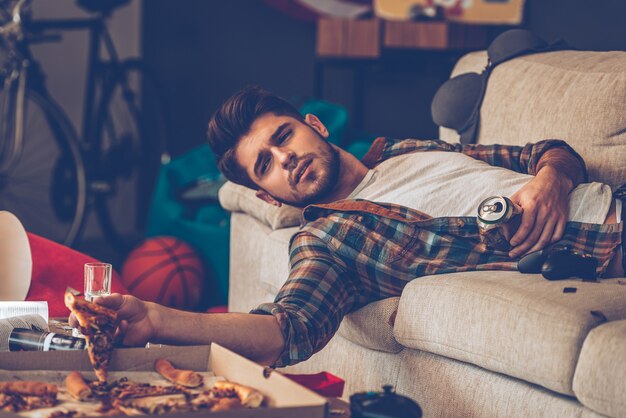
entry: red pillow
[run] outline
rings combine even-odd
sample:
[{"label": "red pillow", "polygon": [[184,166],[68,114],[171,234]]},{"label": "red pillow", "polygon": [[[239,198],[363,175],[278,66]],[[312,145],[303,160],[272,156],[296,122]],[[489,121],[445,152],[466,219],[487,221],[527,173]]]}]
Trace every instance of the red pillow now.
[{"label": "red pillow", "polygon": [[[27,233],[30,243],[32,258],[32,278],[30,288],[25,300],[36,301],[48,301],[49,317],[66,317],[70,314],[64,303],[64,295],[66,288],[70,286],[82,292],[84,286],[83,275],[84,263],[98,261],[84,254],[65,246],[31,233]],[[113,271],[112,276],[112,292],[123,293],[129,293],[121,283],[117,272]]]}]

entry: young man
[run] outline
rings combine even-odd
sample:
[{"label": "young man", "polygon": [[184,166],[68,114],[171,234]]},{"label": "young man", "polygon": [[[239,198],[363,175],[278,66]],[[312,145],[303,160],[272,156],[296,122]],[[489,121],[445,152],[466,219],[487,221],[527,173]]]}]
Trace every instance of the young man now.
[{"label": "young man", "polygon": [[[179,344],[205,344],[215,341],[261,363],[280,366],[305,360],[325,345],[337,329],[344,315],[378,299],[399,295],[406,284],[417,277],[457,271],[496,269],[515,270],[518,257],[558,241],[595,256],[603,270],[622,275],[617,249],[621,241],[621,230],[610,188],[600,183],[585,184],[586,172],[583,160],[563,141],[549,140],[521,147],[448,144],[432,140],[377,140],[362,161],[327,142],[328,130],[314,114],[303,117],[287,102],[256,87],[238,92],[215,113],[209,123],[208,139],[224,175],[234,182],[253,188],[260,199],[277,206],[286,203],[303,207],[307,224],[293,237],[290,246],[290,275],[273,303],[263,304],[249,314],[202,314],[177,311],[129,296],[113,295],[98,302],[117,310],[123,321],[119,329],[125,344],[140,345],[148,341]],[[481,244],[474,214],[480,200],[493,195],[508,195],[523,211],[520,226],[510,237],[511,248],[506,251]]]}]

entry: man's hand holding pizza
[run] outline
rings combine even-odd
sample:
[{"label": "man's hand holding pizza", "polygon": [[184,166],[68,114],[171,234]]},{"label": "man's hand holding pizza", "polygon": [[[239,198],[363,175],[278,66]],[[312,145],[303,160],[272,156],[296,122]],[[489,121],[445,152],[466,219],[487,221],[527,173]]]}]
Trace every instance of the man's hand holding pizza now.
[{"label": "man's hand holding pizza", "polygon": [[[158,320],[159,313],[156,305],[152,303],[143,301],[133,296],[114,293],[109,296],[95,298],[94,302],[100,305],[112,309],[117,312],[120,321],[117,336],[121,343],[128,346],[145,346],[149,341],[153,341],[157,338]],[[69,318],[69,324],[75,328],[79,323],[73,313]]]}]

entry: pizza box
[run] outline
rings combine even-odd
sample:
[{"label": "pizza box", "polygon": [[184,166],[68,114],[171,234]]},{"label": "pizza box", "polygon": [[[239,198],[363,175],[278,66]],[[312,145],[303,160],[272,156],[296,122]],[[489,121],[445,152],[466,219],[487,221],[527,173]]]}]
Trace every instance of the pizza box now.
[{"label": "pizza box", "polygon": [[[154,361],[159,358],[169,359],[178,368],[204,372],[211,372],[228,380],[257,389],[264,394],[266,407],[208,413],[207,411],[164,414],[159,417],[194,417],[203,416],[221,418],[327,418],[329,414],[329,404],[326,398],[322,397],[292,381],[273,369],[261,366],[217,344],[209,346],[152,346],[148,348],[124,348],[115,350],[109,368],[110,372],[154,372]],[[12,379],[19,380],[21,371],[74,371],[93,372],[86,350],[41,352],[29,351],[0,353],[0,369],[14,371]],[[13,413],[0,413],[0,417],[19,416]],[[35,380],[31,372],[27,380]]]}]

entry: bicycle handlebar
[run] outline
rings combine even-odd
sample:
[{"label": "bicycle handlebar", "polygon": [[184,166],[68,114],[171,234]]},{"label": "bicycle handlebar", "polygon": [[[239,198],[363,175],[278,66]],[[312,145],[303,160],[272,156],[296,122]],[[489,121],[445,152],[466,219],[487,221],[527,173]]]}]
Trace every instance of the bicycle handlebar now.
[{"label": "bicycle handlebar", "polygon": [[0,35],[6,37],[13,36],[20,40],[23,35],[22,22],[22,16],[28,11],[27,8],[29,7],[32,0],[16,0],[18,1],[14,4],[9,13],[9,21],[0,27]]}]

